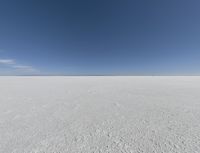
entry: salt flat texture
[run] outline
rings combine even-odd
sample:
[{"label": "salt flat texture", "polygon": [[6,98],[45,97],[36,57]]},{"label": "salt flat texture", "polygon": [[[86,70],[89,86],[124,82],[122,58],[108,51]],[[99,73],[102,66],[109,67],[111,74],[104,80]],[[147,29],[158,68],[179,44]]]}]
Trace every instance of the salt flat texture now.
[{"label": "salt flat texture", "polygon": [[200,77],[0,77],[0,153],[200,153]]}]

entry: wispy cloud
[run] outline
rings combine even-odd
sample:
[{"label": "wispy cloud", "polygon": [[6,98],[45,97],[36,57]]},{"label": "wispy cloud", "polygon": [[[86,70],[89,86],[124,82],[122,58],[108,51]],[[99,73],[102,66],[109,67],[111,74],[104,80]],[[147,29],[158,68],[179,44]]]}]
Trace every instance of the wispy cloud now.
[{"label": "wispy cloud", "polygon": [[31,72],[39,72],[39,71],[31,66],[25,65],[13,65],[12,67],[18,70],[21,70]]},{"label": "wispy cloud", "polygon": [[29,69],[33,67],[30,66],[22,65],[14,65],[13,68],[25,69]]},{"label": "wispy cloud", "polygon": [[23,65],[19,64],[13,59],[0,59],[0,65],[3,65],[8,67],[14,70],[15,71],[19,72],[20,73],[26,74],[35,73],[39,73],[39,70],[38,70],[31,66],[27,65]]},{"label": "wispy cloud", "polygon": [[16,62],[12,59],[0,59],[0,64],[10,65],[14,65],[15,63]]}]

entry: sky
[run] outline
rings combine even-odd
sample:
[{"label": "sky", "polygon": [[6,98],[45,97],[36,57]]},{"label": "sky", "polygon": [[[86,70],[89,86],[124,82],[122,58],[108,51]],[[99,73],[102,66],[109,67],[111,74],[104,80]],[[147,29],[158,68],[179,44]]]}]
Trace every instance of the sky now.
[{"label": "sky", "polygon": [[0,0],[0,75],[200,75],[200,0]]}]

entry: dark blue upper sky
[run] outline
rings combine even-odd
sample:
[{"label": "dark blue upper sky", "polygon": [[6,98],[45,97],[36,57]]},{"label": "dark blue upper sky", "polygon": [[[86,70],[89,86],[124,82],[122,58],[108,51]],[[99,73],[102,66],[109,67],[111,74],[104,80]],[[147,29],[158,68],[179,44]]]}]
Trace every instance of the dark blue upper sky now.
[{"label": "dark blue upper sky", "polygon": [[186,74],[191,75],[200,73],[200,0],[0,0],[0,74],[5,75],[19,74],[62,75],[108,75],[112,74],[135,75],[181,75]]}]

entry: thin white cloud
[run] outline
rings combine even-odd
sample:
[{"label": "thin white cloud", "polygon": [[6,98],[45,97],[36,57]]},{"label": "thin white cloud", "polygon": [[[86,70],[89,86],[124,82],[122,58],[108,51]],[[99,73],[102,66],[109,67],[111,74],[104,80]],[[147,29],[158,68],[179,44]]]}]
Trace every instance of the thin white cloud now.
[{"label": "thin white cloud", "polygon": [[23,65],[13,65],[13,68],[20,69],[32,69],[32,67],[31,66]]},{"label": "thin white cloud", "polygon": [[31,66],[25,65],[13,65],[12,67],[16,69],[17,70],[19,70],[31,72],[40,72]]},{"label": "thin white cloud", "polygon": [[0,64],[10,65],[14,65],[15,63],[16,62],[12,59],[0,59]]},{"label": "thin white cloud", "polygon": [[14,70],[25,74],[28,73],[28,74],[33,73],[39,73],[39,70],[36,69],[31,66],[27,65],[21,65],[17,63],[16,63],[14,59],[0,59],[0,65],[4,65]]}]

